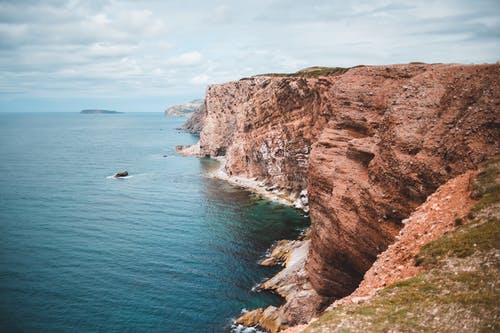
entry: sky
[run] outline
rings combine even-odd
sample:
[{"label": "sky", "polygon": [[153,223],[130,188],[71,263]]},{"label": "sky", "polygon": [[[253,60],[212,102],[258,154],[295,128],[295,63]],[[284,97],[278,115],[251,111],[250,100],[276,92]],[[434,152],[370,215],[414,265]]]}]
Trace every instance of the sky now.
[{"label": "sky", "polygon": [[0,112],[77,111],[90,108],[101,108],[129,112],[160,112],[170,105],[203,97],[207,85],[225,82],[262,73],[293,72],[311,66],[334,66],[377,65],[420,61],[430,63],[493,63],[500,60],[500,0],[441,0],[437,1],[341,0],[254,0],[250,1],[206,0],[189,0],[177,1],[163,0],[133,1],[101,0],[97,1],[59,0],[50,1],[0,0]]}]

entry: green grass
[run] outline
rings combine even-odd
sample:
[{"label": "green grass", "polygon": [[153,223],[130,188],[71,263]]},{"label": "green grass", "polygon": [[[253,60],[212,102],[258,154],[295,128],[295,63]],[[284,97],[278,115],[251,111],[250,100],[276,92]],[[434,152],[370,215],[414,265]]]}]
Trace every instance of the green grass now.
[{"label": "green grass", "polygon": [[495,203],[500,201],[500,157],[486,161],[480,165],[482,169],[477,178],[473,183],[473,197],[479,200],[472,210],[473,212],[477,212]]},{"label": "green grass", "polygon": [[473,197],[478,200],[468,217],[469,220],[467,224],[461,219],[454,222],[459,227],[451,234],[446,235],[435,241],[426,244],[415,258],[415,264],[418,265],[430,266],[434,265],[444,258],[452,256],[462,258],[470,255],[476,251],[484,251],[495,248],[500,249],[500,224],[498,219],[494,217],[488,218],[480,218],[479,213],[487,209],[492,205],[500,201],[500,158],[494,158],[481,164],[479,173],[472,183],[473,189]]},{"label": "green grass", "polygon": [[340,75],[345,73],[351,68],[335,67],[322,67],[318,66],[316,67],[312,67],[304,69],[294,73],[270,73],[258,75],[256,76],[263,76],[284,77],[303,77],[307,78],[325,76]]},{"label": "green grass", "polygon": [[[499,315],[498,304],[498,295],[492,286],[493,282],[497,280],[498,268],[488,264],[486,268],[478,270],[453,272],[443,267],[425,272],[413,278],[390,285],[379,292],[372,299],[365,303],[340,307],[321,316],[319,320],[313,323],[305,332],[341,332],[347,330],[354,332],[451,332],[461,328],[462,323],[475,322],[476,329],[486,332],[493,332],[500,328],[498,321],[491,319]],[[456,323],[446,318],[454,318],[456,309],[464,309],[466,314],[465,318],[456,318],[461,323]],[[479,313],[481,318],[477,318]]]},{"label": "green grass", "polygon": [[436,265],[439,261],[449,257],[454,257],[463,258],[471,255],[476,251],[484,251],[492,249],[500,249],[500,220],[493,218],[479,224],[470,224],[460,227],[454,232],[444,236],[435,241],[426,244],[415,258],[415,265],[431,266]]}]

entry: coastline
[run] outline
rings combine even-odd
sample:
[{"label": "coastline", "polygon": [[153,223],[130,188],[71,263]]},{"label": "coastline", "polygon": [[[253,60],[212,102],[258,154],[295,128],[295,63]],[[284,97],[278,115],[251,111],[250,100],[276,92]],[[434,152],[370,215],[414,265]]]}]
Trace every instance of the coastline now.
[{"label": "coastline", "polygon": [[[302,317],[301,313],[305,310],[307,316],[311,316],[319,304],[323,302],[322,298],[317,294],[306,277],[305,268],[310,242],[309,233],[305,232],[295,240],[280,240],[272,244],[267,251],[267,255],[258,262],[260,266],[282,266],[276,274],[257,285],[259,289],[277,293],[284,299],[285,303],[298,318]],[[264,180],[252,179],[240,176],[229,175],[225,170],[226,164],[226,157],[221,156],[210,158],[218,163],[214,169],[203,172],[204,176],[225,181],[232,185],[245,189],[264,199],[296,209],[307,217],[309,212],[307,191],[303,190],[298,196],[286,192],[273,185],[267,187]],[[232,332],[244,332],[248,330],[254,330],[251,332],[265,332],[260,329],[273,333],[284,329],[291,328],[288,316],[284,313],[283,306],[277,307],[270,305],[264,308],[242,311],[241,315],[232,323]],[[198,144],[184,147],[177,146],[177,153],[184,156],[201,157]],[[303,317],[301,321],[306,321]]]},{"label": "coastline", "polygon": [[[235,322],[250,327],[259,326],[273,333],[318,317],[331,303],[355,292],[377,260],[397,239],[405,221],[440,186],[498,153],[495,129],[490,126],[495,117],[495,65],[470,66],[437,64],[404,64],[384,66],[359,66],[337,76],[325,76],[321,78],[259,77],[210,86],[207,90],[207,108],[200,140],[196,145],[179,149],[181,155],[204,157],[217,156],[206,175],[250,191],[258,196],[284,205],[301,208],[300,201],[309,204],[308,192],[314,210],[311,215],[313,222],[308,241],[299,244],[294,241],[282,241],[268,251],[272,253],[260,264],[283,265],[284,269],[275,276],[261,284],[261,289],[272,289],[288,301],[278,308],[271,306],[246,312]],[[381,279],[381,271],[375,272],[373,281],[381,281],[384,287],[401,273],[414,270],[414,255],[408,253],[409,244],[396,251],[408,260],[409,268],[397,262],[387,267],[387,278]],[[416,244],[423,234],[438,235],[433,225],[410,238],[410,244]],[[463,223],[461,217],[449,223]]]},{"label": "coastline", "polygon": [[[266,186],[264,180],[252,179],[240,176],[229,175],[225,170],[226,161],[225,157],[210,157],[214,160],[218,161],[219,165],[215,170],[207,172],[205,175],[208,177],[214,178],[226,181],[232,185],[241,187],[247,189],[255,194],[273,202],[294,208],[307,216],[309,209],[307,203],[307,192],[301,193],[298,198],[292,194],[288,193],[273,186]],[[306,199],[301,199],[301,196],[305,197]]]},{"label": "coastline", "polygon": [[[274,333],[286,329],[291,329],[299,323],[293,322],[291,327],[288,316],[284,312],[284,306],[288,307],[290,311],[294,312],[296,318],[301,318],[300,322],[307,321],[302,316],[304,311],[307,317],[312,316],[318,305],[324,302],[323,298],[316,293],[306,276],[305,265],[308,255],[310,243],[310,232],[306,231],[297,238],[291,240],[283,239],[273,243],[267,251],[267,255],[258,262],[260,266],[281,266],[280,270],[273,276],[263,281],[258,285],[259,289],[275,293],[281,296],[285,303],[277,307],[270,305],[264,308],[259,308],[245,311],[233,322],[233,332],[244,332],[249,329],[253,332],[269,332]],[[297,198],[272,186],[266,186],[264,180],[250,179],[245,177],[228,175],[225,171],[226,158],[222,157],[211,158],[218,162],[217,168],[205,173],[206,176],[226,181],[230,184],[246,189],[265,199],[297,209],[304,215],[308,217],[309,208],[307,204],[307,193],[305,193],[305,200],[302,192]]]}]

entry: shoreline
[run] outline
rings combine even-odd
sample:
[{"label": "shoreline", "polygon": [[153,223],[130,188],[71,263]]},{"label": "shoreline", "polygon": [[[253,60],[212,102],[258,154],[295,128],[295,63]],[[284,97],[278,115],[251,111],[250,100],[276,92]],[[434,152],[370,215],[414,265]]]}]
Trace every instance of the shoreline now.
[{"label": "shoreline", "polygon": [[[231,326],[233,332],[244,332],[252,328],[256,332],[265,332],[260,329],[271,332],[289,328],[288,318],[283,306],[289,306],[299,319],[302,315],[303,305],[310,299],[310,305],[305,310],[309,316],[316,306],[321,303],[321,298],[315,291],[306,276],[305,269],[305,264],[308,256],[310,241],[308,233],[310,227],[295,239],[283,239],[273,242],[258,263],[261,266],[281,266],[280,270],[272,276],[267,278],[254,287],[263,290],[276,293],[284,300],[284,304],[280,306],[269,305],[265,308],[249,309],[243,309],[239,317],[234,320]],[[294,195],[278,188],[274,185],[267,185],[265,180],[252,179],[240,176],[229,175],[225,170],[227,158],[220,156],[209,158],[217,163],[215,167],[203,172],[203,176],[224,181],[231,185],[242,188],[264,199],[293,208],[303,216],[308,217],[309,210],[307,192],[304,190]],[[199,153],[199,143],[191,146],[183,147],[177,147],[177,153],[184,156],[201,157]]]},{"label": "shoreline", "polygon": [[296,209],[306,216],[308,216],[309,209],[308,205],[303,203],[304,201],[301,196],[305,196],[307,204],[307,193],[299,195],[299,198],[295,197],[288,193],[273,186],[266,186],[264,180],[252,179],[240,176],[230,176],[225,171],[226,158],[222,157],[211,157],[211,159],[215,160],[219,163],[218,167],[214,170],[206,172],[205,176],[226,181],[232,185],[244,188],[255,194],[273,202],[277,203]]},{"label": "shoreline", "polygon": [[[268,248],[264,257],[257,262],[261,266],[281,266],[279,271],[271,277],[267,278],[254,287],[266,291],[278,294],[285,302],[279,306],[270,305],[263,307],[243,311],[233,323],[233,332],[245,332],[251,328],[255,332],[275,332],[295,326],[289,326],[287,316],[284,311],[285,306],[291,307],[299,318],[307,298],[313,300],[311,304],[319,304],[320,297],[313,288],[306,276],[305,265],[308,255],[310,243],[308,231],[310,227],[295,239],[282,239],[275,242]],[[218,162],[217,167],[207,172],[205,176],[227,181],[230,185],[242,187],[263,198],[295,209],[308,218],[309,208],[307,204],[307,192],[299,194],[298,198],[292,196],[284,191],[281,191],[273,186],[264,186],[265,181],[238,176],[230,176],[225,171],[226,158],[222,157],[212,158]],[[309,307],[305,312],[311,312],[314,307]]]}]

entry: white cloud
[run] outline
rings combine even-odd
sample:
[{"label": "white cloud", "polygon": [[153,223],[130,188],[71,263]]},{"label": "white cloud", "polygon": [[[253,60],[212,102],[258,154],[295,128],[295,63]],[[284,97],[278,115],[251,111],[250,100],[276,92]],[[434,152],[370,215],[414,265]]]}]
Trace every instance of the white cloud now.
[{"label": "white cloud", "polygon": [[167,63],[174,65],[186,66],[199,64],[202,60],[202,54],[197,51],[193,51],[193,52],[184,53],[179,55],[168,58]]},{"label": "white cloud", "polygon": [[195,76],[190,79],[190,83],[194,84],[195,85],[203,85],[207,84],[209,80],[209,76],[205,74],[203,74]]},{"label": "white cloud", "polygon": [[255,0],[249,3],[224,0],[206,1],[186,0],[182,2],[166,1],[115,1],[111,0],[67,1],[0,1],[0,102],[14,96],[68,96],[127,95],[163,97],[168,93],[202,96],[205,84],[226,81],[265,72],[289,72],[313,65],[350,66],[361,64],[378,64],[414,61],[439,62],[496,62],[500,53],[500,2],[496,0],[467,0],[417,1],[365,0],[347,1],[315,0],[311,3],[300,0]]},{"label": "white cloud", "polygon": [[109,19],[105,14],[100,13],[90,17],[89,20],[90,21],[94,24],[96,24],[102,26],[108,25],[108,24],[112,22]]},{"label": "white cloud", "polygon": [[125,56],[131,54],[136,48],[137,50],[137,45],[115,44],[106,43],[102,42],[97,43],[93,44],[88,47],[89,55],[96,57],[114,57]]}]

